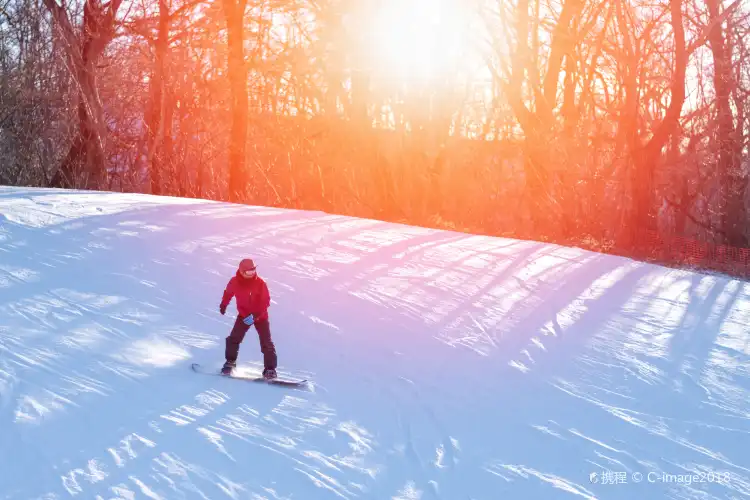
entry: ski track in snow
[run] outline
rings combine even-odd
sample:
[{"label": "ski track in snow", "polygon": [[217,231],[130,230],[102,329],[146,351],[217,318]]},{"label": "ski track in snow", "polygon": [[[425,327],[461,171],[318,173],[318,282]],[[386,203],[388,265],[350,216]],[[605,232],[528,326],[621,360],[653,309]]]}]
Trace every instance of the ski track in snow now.
[{"label": "ski track in snow", "polygon": [[[750,496],[750,285],[742,280],[659,267],[576,249],[530,242],[461,234],[319,213],[139,195],[0,187],[0,499],[133,498],[168,499],[390,499],[601,498],[736,499]],[[240,258],[253,255],[272,292],[271,322],[282,371],[313,380],[313,391],[303,392],[192,373],[190,362],[219,366],[234,315],[217,313],[221,292]],[[240,362],[257,367],[260,354],[252,329],[241,349]]]}]

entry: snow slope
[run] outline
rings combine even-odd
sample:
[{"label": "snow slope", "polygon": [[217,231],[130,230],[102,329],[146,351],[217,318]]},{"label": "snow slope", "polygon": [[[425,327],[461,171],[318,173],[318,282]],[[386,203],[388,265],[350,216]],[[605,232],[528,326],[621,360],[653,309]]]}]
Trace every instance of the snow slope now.
[{"label": "snow slope", "polygon": [[[134,498],[175,499],[388,499],[745,498],[750,496],[750,317],[750,287],[747,282],[660,267],[565,247],[431,230],[326,214],[137,195],[0,188],[0,499]],[[189,368],[191,361],[219,366],[234,314],[218,315],[219,298],[240,257],[254,257],[272,292],[271,320],[281,371],[313,379],[312,391],[299,391],[195,374]],[[261,357],[253,329],[240,352],[240,362],[254,365]]]}]

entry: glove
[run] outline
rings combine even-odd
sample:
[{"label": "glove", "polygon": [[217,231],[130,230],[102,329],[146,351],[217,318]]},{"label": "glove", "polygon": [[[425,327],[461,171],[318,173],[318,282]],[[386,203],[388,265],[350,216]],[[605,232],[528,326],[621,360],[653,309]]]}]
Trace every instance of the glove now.
[{"label": "glove", "polygon": [[249,326],[252,326],[254,322],[254,316],[251,314],[246,317],[243,320],[244,323]]},{"label": "glove", "polygon": [[225,315],[226,311],[226,306],[221,305],[220,308],[220,313],[223,315]]}]

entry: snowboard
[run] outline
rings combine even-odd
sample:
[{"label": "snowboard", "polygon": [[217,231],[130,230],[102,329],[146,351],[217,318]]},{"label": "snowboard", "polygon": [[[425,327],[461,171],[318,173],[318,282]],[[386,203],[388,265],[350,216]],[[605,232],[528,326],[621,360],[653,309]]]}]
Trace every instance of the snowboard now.
[{"label": "snowboard", "polygon": [[305,387],[308,383],[307,379],[296,379],[279,376],[277,378],[268,380],[259,375],[247,375],[239,373],[236,371],[229,375],[222,374],[219,369],[214,370],[206,368],[198,363],[192,363],[191,367],[195,372],[204,374],[255,382],[265,383],[269,385],[276,385],[297,388]]}]

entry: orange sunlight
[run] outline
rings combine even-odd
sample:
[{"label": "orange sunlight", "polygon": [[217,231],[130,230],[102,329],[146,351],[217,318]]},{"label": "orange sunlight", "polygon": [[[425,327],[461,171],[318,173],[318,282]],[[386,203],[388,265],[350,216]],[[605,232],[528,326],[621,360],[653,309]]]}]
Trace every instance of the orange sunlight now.
[{"label": "orange sunlight", "polygon": [[470,18],[470,2],[459,0],[383,0],[375,10],[373,18],[366,22],[367,51],[375,74],[386,79],[395,79],[407,83],[429,82],[443,79],[457,71],[470,49],[468,22]]}]

